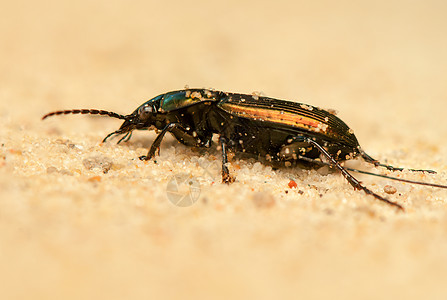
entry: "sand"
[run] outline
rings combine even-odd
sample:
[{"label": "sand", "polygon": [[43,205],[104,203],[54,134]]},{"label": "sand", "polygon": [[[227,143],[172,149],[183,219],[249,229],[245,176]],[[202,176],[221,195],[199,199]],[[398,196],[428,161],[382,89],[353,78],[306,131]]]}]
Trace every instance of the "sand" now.
[{"label": "sand", "polygon": [[[77,1],[72,3],[49,0],[2,2],[0,25],[0,292],[2,299],[80,299],[241,298],[303,298],[376,299],[380,298],[447,299],[447,190],[411,185],[368,176],[355,175],[372,190],[404,205],[407,213],[401,213],[352,188],[339,173],[324,175],[324,170],[274,169],[253,160],[233,159],[229,167],[238,180],[229,186],[220,183],[218,150],[199,151],[181,145],[170,136],[163,141],[157,164],[139,161],[155,137],[155,133],[139,132],[127,143],[101,142],[102,138],[119,127],[120,120],[101,117],[69,116],[40,120],[48,111],[73,108],[99,108],[127,114],[153,96],[189,85],[250,94],[254,92],[337,110],[339,116],[353,129],[363,148],[371,155],[396,166],[438,170],[437,175],[389,172],[355,161],[350,164],[371,171],[421,181],[447,184],[447,88],[447,33],[446,4],[441,1],[335,1],[227,1],[174,1],[169,3],[141,1]],[[187,207],[175,206],[168,198],[173,196],[171,180],[182,173],[192,185],[196,202]],[[398,192],[389,195],[384,192],[385,185],[392,185]],[[184,183],[179,192],[190,194]],[[288,187],[292,179],[298,187]]]}]

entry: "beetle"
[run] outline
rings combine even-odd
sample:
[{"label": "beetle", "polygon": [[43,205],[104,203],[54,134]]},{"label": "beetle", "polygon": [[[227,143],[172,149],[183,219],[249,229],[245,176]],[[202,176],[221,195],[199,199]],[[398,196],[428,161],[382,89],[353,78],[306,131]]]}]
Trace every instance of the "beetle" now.
[{"label": "beetle", "polygon": [[[130,140],[133,130],[155,130],[158,134],[145,156],[141,156],[140,160],[150,160],[159,152],[161,143],[166,133],[170,132],[177,140],[185,145],[195,147],[210,147],[214,133],[218,135],[222,159],[222,182],[231,183],[236,179],[229,174],[227,154],[229,150],[236,153],[246,153],[263,159],[268,162],[291,165],[297,162],[312,165],[329,165],[337,169],[356,190],[362,190],[367,194],[400,210],[404,210],[402,205],[374,193],[347,171],[359,171],[343,167],[340,162],[358,157],[371,164],[395,171],[404,170],[382,163],[368,155],[361,147],[352,130],[340,119],[329,111],[311,105],[266,97],[262,97],[255,94],[251,95],[225,92],[208,89],[188,89],[190,88],[161,94],[145,102],[130,114],[123,115],[108,111],[92,109],[78,109],[55,111],[44,115],[42,119],[61,114],[92,114],[103,115],[124,120],[120,128],[103,138],[103,142],[114,136],[123,135],[117,143]],[[412,181],[376,174],[375,175],[397,180],[446,188],[447,186]],[[408,169],[412,171],[435,173],[431,170],[422,170]],[[360,172],[374,175],[374,173]]]}]

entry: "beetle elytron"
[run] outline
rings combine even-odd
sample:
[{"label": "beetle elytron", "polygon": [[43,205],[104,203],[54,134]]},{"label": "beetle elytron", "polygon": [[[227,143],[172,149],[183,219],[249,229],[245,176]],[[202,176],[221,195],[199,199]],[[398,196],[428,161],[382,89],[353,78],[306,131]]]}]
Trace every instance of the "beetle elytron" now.
[{"label": "beetle elytron", "polygon": [[[264,97],[202,89],[186,89],[162,94],[144,103],[129,115],[122,115],[104,110],[86,109],[65,110],[48,113],[43,118],[63,114],[97,114],[125,120],[120,128],[106,136],[102,142],[115,135],[124,135],[118,142],[129,140],[133,130],[155,130],[159,133],[146,155],[139,158],[143,160],[149,160],[155,156],[166,133],[170,132],[176,139],[187,146],[200,147],[210,147],[213,135],[218,133],[222,156],[222,182],[229,183],[234,181],[227,167],[227,151],[242,152],[258,156],[272,162],[290,164],[297,162],[304,162],[317,165],[329,164],[338,169],[347,180],[355,189],[363,191],[379,200],[403,210],[402,206],[375,193],[364,186],[343,167],[339,162],[359,156],[369,163],[392,170],[403,170],[378,162],[363,151],[351,129],[341,120],[330,112],[310,105]],[[412,170],[414,171],[435,172],[428,170]],[[442,185],[425,184],[446,188]],[[323,163],[322,158],[328,161]]]}]

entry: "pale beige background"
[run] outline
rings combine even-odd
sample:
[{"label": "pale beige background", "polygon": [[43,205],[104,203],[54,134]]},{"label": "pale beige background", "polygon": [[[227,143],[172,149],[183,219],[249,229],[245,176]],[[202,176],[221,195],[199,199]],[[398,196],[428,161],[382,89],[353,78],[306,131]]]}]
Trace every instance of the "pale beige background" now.
[{"label": "pale beige background", "polygon": [[[447,25],[445,1],[99,1],[0,1],[0,292],[2,299],[101,299],[216,298],[281,297],[358,299],[399,298],[447,299],[447,191],[358,176],[371,188],[382,195],[385,184],[396,186],[398,192],[389,198],[407,207],[404,215],[359,192],[354,191],[338,173],[324,176],[315,171],[289,170],[276,171],[252,161],[234,161],[231,168],[239,181],[229,187],[214,182],[198,164],[213,162],[218,152],[201,153],[179,145],[170,137],[163,143],[158,165],[135,160],[153,140],[154,133],[138,133],[128,144],[100,143],[101,139],[120,125],[119,120],[70,116],[40,121],[42,115],[52,110],[70,108],[103,108],[126,114],[151,97],[186,85],[248,93],[260,91],[267,95],[335,109],[354,130],[363,147],[373,156],[399,166],[436,169],[438,175],[399,174],[409,179],[447,183],[447,118]],[[166,199],[166,186],[172,174],[191,173],[202,185],[200,200],[190,208],[177,208]],[[85,160],[100,157],[110,171],[105,175],[100,168],[86,169]],[[286,186],[293,177],[302,195]]]}]

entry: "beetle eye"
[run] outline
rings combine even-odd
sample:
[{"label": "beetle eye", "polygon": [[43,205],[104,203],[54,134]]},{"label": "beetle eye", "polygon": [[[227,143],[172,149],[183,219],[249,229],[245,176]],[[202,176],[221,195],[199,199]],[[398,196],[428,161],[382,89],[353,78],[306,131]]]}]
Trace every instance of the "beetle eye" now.
[{"label": "beetle eye", "polygon": [[145,105],[147,106],[142,107],[139,112],[139,118],[142,120],[146,120],[154,111],[153,107],[149,105]]}]

